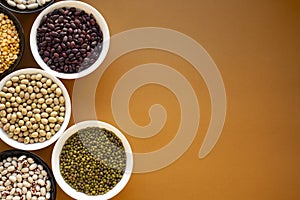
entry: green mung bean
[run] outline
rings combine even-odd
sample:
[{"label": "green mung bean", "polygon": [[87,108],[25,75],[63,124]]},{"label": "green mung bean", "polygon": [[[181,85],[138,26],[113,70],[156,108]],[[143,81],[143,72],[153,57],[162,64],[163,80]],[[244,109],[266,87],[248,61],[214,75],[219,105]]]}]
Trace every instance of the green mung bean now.
[{"label": "green mung bean", "polygon": [[101,195],[106,193],[115,187],[117,183],[121,180],[125,171],[126,163],[126,155],[124,147],[121,140],[112,132],[98,127],[89,127],[80,130],[67,139],[62,149],[60,156],[60,171],[65,181],[73,188],[77,191],[82,192],[88,195]]}]

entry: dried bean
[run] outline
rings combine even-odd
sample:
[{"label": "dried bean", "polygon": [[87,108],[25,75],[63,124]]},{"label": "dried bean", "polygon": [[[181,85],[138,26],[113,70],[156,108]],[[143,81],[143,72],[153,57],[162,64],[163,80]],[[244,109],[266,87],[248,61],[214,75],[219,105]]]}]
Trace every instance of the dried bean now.
[{"label": "dried bean", "polygon": [[[98,57],[102,49],[102,45],[101,44],[103,40],[102,32],[94,17],[90,14],[88,14],[84,11],[74,8],[64,8],[59,8],[59,11],[55,10],[51,13],[44,16],[42,22],[37,30],[37,37],[39,54],[48,66],[53,70],[66,73],[76,73],[85,69],[94,63],[92,62],[84,63],[84,58],[91,56],[94,62]],[[51,39],[47,39],[49,35],[52,37],[51,42],[45,42],[44,38],[49,41]],[[49,51],[45,55],[45,50],[49,49],[52,51]],[[99,51],[96,55],[91,53],[95,51]],[[88,33],[84,30],[88,30],[90,35],[85,35]],[[80,46],[81,50],[78,49]]]},{"label": "dried bean", "polygon": [[126,163],[126,154],[122,142],[113,132],[96,127],[89,127],[80,130],[67,139],[62,149],[60,156],[60,167],[61,173],[64,179],[71,187],[80,192],[90,195],[97,195],[104,194],[111,190],[121,179],[125,171]]},{"label": "dried bean", "polygon": [[[61,88],[49,78],[45,77],[41,74],[20,74],[22,75],[12,77],[11,79],[5,82],[5,85],[0,92],[0,98],[2,95],[0,106],[0,120],[3,130],[7,133],[9,137],[19,142],[27,144],[37,142],[43,142],[47,139],[50,139],[59,130],[60,126],[64,121],[65,109],[64,105],[65,101]],[[37,129],[43,126],[45,126],[47,130],[42,131]],[[53,134],[47,136],[45,131],[53,133]],[[53,116],[49,116],[54,110],[55,112]],[[48,125],[52,123],[52,126]],[[56,117],[58,116],[63,118]]]},{"label": "dried bean", "polygon": [[50,3],[50,0],[6,0],[7,4],[12,7],[16,7],[21,10],[25,10],[26,8],[29,9],[36,9],[36,8],[45,6],[49,1]]},{"label": "dried bean", "polygon": [[[26,158],[28,157],[24,155],[19,157],[9,157],[0,162],[0,168],[1,172],[7,172],[9,167],[14,166],[21,166],[17,168],[18,171],[13,171],[9,173],[2,175],[1,173],[0,190],[0,195],[1,199],[12,200],[31,199],[38,199],[42,200],[51,198],[51,193],[52,189],[50,180],[48,178],[48,173],[44,170],[42,165],[38,164],[31,158]],[[37,167],[35,171],[28,171],[27,165],[31,162],[30,169],[32,165]]]}]

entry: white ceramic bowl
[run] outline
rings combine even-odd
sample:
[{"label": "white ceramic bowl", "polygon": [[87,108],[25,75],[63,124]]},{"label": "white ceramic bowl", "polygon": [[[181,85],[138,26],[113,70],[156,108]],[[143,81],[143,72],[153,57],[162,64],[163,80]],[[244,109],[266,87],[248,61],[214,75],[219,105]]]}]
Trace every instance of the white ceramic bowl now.
[{"label": "white ceramic bowl", "polygon": [[65,99],[65,117],[64,121],[59,130],[53,137],[46,141],[41,143],[26,144],[18,142],[11,138],[9,138],[7,134],[4,130],[0,129],[0,138],[7,144],[17,149],[26,150],[30,151],[31,150],[38,150],[46,147],[50,145],[56,141],[63,133],[67,127],[70,119],[71,113],[71,103],[69,95],[67,90],[64,85],[59,79],[44,71],[44,70],[32,68],[25,68],[27,69],[22,69],[14,72],[8,75],[1,80],[0,85],[0,90],[3,90],[2,89],[5,84],[11,77],[22,74],[35,74],[39,73],[46,77],[50,78],[55,83],[60,87],[63,93],[63,95]]},{"label": "white ceramic bowl", "polygon": [[[84,121],[76,124],[67,129],[57,142],[54,147],[52,154],[52,169],[56,180],[61,189],[70,196],[75,199],[82,200],[106,200],[111,198],[118,194],[126,185],[130,178],[132,172],[133,164],[133,160],[132,151],[130,145],[125,137],[118,129],[111,125],[107,123],[99,121],[92,120],[90,121]],[[126,164],[125,172],[122,178],[118,184],[110,191],[103,195],[93,196],[89,196],[83,193],[78,192],[66,183],[63,178],[60,172],[60,166],[59,157],[62,149],[67,139],[77,132],[77,131],[88,127],[98,127],[106,129],[113,132],[116,136],[120,138],[122,142],[125,149],[127,159]]]},{"label": "white ceramic bowl", "polygon": [[[37,17],[32,26],[30,34],[30,46],[32,54],[34,58],[41,68],[55,76],[64,79],[75,79],[83,77],[91,73],[99,67],[104,60],[108,52],[110,41],[110,35],[108,26],[103,16],[99,12],[99,11],[90,5],[86,3],[79,1],[74,1],[63,1],[57,2],[48,7],[41,12]],[[83,10],[87,13],[92,14],[95,18],[102,31],[103,35],[102,51],[101,51],[100,55],[94,64],[83,70],[77,73],[62,73],[52,70],[43,60],[39,54],[38,49],[36,37],[37,32],[37,28],[38,28],[44,15],[49,13],[56,9],[62,8],[63,6],[68,8],[73,7]]]}]

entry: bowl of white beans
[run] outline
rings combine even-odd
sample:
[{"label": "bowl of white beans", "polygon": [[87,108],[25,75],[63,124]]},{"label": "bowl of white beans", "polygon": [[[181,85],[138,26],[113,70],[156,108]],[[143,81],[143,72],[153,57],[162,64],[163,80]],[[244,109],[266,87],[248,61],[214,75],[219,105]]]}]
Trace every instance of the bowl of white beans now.
[{"label": "bowl of white beans", "polygon": [[14,72],[3,78],[0,82],[0,138],[9,145],[17,149],[28,150],[36,150],[44,148],[52,144],[61,136],[68,125],[71,114],[71,104],[68,92],[63,84],[60,80],[48,73],[42,70],[33,68],[26,68]]},{"label": "bowl of white beans", "polygon": [[7,150],[0,153],[0,170],[1,174],[0,189],[0,199],[25,200],[25,199],[48,200],[56,200],[56,182],[53,173],[50,168],[44,160],[37,155],[33,153],[27,151],[21,150]]},{"label": "bowl of white beans", "polygon": [[1,0],[0,3],[0,5],[13,12],[23,14],[28,14],[37,12],[41,11],[53,3],[54,3],[55,0]]}]

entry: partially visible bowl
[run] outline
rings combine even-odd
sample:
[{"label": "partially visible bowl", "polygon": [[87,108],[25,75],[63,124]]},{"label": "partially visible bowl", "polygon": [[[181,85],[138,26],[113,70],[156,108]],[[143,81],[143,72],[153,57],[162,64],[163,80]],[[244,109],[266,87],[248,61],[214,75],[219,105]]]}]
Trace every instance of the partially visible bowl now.
[{"label": "partially visible bowl", "polygon": [[[48,180],[51,182],[50,200],[55,200],[56,198],[56,182],[52,171],[45,161],[37,155],[33,153],[27,151],[21,150],[5,150],[7,151],[0,152],[0,162],[1,162],[9,157],[14,158],[12,157],[16,157],[18,158],[22,156],[26,156],[28,158],[32,158],[36,164],[39,164],[43,166],[43,168],[47,173]],[[3,199],[3,196],[2,197]]]},{"label": "partially visible bowl", "polygon": [[[98,68],[104,60],[108,52],[110,40],[109,28],[104,18],[97,9],[86,3],[79,1],[74,1],[63,1],[57,2],[48,7],[38,15],[32,26],[30,34],[30,46],[33,57],[41,68],[55,76],[64,79],[77,79],[88,75]],[[51,48],[57,50],[57,58],[52,51],[52,54],[45,56],[45,50],[39,49],[37,36],[38,34],[38,28],[45,23],[46,15],[63,8],[74,8],[79,9],[93,16],[101,31],[97,37],[102,38],[102,41],[98,42],[96,47],[90,48],[91,49],[100,49],[96,50],[97,54],[95,57],[88,56],[87,53],[81,53],[87,56],[74,56],[76,53],[68,51],[71,47],[63,47],[63,43],[70,42],[77,46],[77,48],[81,50],[76,52],[80,53],[82,49],[87,49],[81,41],[80,43],[78,38],[69,39],[63,42],[65,36],[70,38],[69,26],[67,22],[59,23],[61,27],[57,30],[56,23],[57,19],[53,20],[56,24],[52,24],[55,36],[50,34],[47,36],[49,40],[44,36],[41,38],[45,45],[52,45],[52,41],[58,40],[59,47]],[[82,59],[87,58],[92,62],[87,67],[81,59],[76,65],[77,69],[70,69],[69,64],[74,66],[75,64],[64,60],[71,59],[78,58]],[[78,28],[82,26],[83,20],[77,22],[77,26],[72,28],[77,30],[80,29],[81,33],[85,30],[86,32],[91,31],[92,28],[88,29]],[[57,70],[57,65],[54,69],[54,63],[62,63],[58,65],[61,69]],[[62,27],[68,29],[68,31],[61,31]],[[69,71],[64,68],[69,66]],[[87,36],[82,40],[86,41]],[[47,25],[45,28],[51,27]],[[61,54],[65,52],[65,56]],[[70,54],[74,54],[71,58]],[[57,61],[53,61],[56,57]],[[60,61],[60,58],[65,59]],[[90,35],[89,38],[93,38]],[[51,65],[50,63],[49,59],[51,60]],[[72,32],[72,34],[76,31]]]},{"label": "partially visible bowl", "polygon": [[14,62],[14,63],[10,65],[9,69],[6,70],[2,73],[0,73],[0,80],[4,77],[10,73],[15,70],[15,69],[18,65],[21,60],[24,53],[25,45],[25,38],[23,29],[21,24],[14,14],[7,10],[1,7],[0,8],[0,13],[2,13],[8,16],[10,20],[12,20],[16,29],[17,30],[20,42],[19,43],[19,50],[18,57]]},{"label": "partially visible bowl", "polygon": [[[23,14],[29,14],[42,11],[44,9],[54,3],[55,0],[48,0],[48,2],[44,2],[46,3],[42,6],[38,6],[37,8],[31,9],[26,8],[24,9],[20,9],[15,6],[15,7],[12,6],[8,4],[9,3],[5,0],[1,0],[0,3],[0,5],[9,10],[16,13]],[[10,0],[12,1],[14,0]]]},{"label": "partially visible bowl", "polygon": [[[84,121],[76,124],[67,129],[65,132],[56,143],[53,150],[52,155],[52,168],[56,180],[61,189],[70,196],[75,199],[82,200],[82,199],[89,200],[106,200],[111,198],[118,194],[121,190],[125,187],[129,180],[132,172],[133,164],[133,158],[132,151],[130,145],[125,137],[118,129],[111,125],[101,121],[91,120],[89,121]],[[77,132],[84,129],[91,127],[98,127],[112,132],[120,139],[125,150],[126,156],[126,165],[124,173],[121,179],[111,190],[104,194],[100,195],[91,196],[86,194],[82,192],[78,192],[67,183],[64,179],[61,173],[60,168],[60,156],[63,148],[67,140]],[[101,187],[101,185],[97,185],[97,187]],[[71,169],[76,170],[75,167]]]},{"label": "partially visible bowl", "polygon": [[[0,91],[1,91],[7,81],[9,81],[12,77],[17,76],[21,74],[42,74],[42,76],[49,78],[61,89],[64,100],[65,113],[64,120],[59,129],[50,139],[43,142],[39,142],[31,144],[26,144],[15,140],[9,137],[7,132],[4,131],[4,128],[0,129],[0,138],[7,144],[17,149],[26,150],[38,150],[46,147],[50,145],[56,141],[63,133],[67,127],[71,116],[71,103],[69,95],[67,90],[64,85],[59,79],[44,71],[44,70],[32,68],[25,68],[27,69],[22,69],[14,72],[10,74],[3,78],[0,82]],[[2,118],[1,115],[0,118]]]}]

